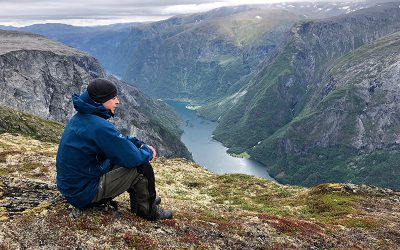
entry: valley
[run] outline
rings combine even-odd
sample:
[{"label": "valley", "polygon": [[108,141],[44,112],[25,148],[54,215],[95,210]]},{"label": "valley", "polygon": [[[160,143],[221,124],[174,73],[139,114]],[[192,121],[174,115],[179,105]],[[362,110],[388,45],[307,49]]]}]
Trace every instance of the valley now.
[{"label": "valley", "polygon": [[[206,12],[173,17],[163,21],[88,28],[77,28],[72,26],[42,25],[17,29],[42,33],[52,38],[83,49],[105,63],[106,69],[153,98],[184,100],[198,107],[198,114],[218,123],[213,133],[215,139],[222,142],[230,154],[247,155],[265,166],[269,174],[278,181],[287,184],[309,186],[327,182],[346,182],[375,185],[398,189],[400,172],[397,162],[399,152],[397,88],[399,82],[398,33],[400,29],[400,10],[398,2],[372,1],[357,2],[286,3],[225,7]],[[176,126],[169,124],[168,129],[180,137]],[[84,33],[91,34],[85,39],[81,39]],[[164,119],[152,118],[164,124]]]}]

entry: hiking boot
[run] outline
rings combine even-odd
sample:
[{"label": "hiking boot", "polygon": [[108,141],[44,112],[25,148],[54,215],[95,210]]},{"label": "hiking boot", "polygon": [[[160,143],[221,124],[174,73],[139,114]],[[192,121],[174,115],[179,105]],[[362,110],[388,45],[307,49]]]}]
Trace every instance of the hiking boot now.
[{"label": "hiking boot", "polygon": [[146,219],[152,221],[170,219],[172,219],[173,215],[173,211],[171,210],[165,210],[161,208],[157,205],[154,202],[151,208],[151,210],[149,216],[143,217]]},{"label": "hiking boot", "polygon": [[142,209],[145,207],[141,207],[141,209],[137,209],[137,210],[136,214],[141,217],[147,220],[154,221],[158,220],[171,219],[173,215],[173,211],[171,210],[165,210],[161,208],[156,204],[157,200],[155,200],[151,205],[149,210],[145,211]]},{"label": "hiking boot", "polygon": [[[137,206],[134,193],[132,192],[129,193],[130,197],[130,206],[131,212],[136,213],[137,211]],[[157,195],[154,201],[155,204],[158,205],[161,203],[161,198],[158,196]]]},{"label": "hiking boot", "polygon": [[130,202],[130,208],[131,212],[136,213],[137,208],[137,204],[135,203],[137,203],[135,198],[135,194],[133,192],[129,192]]}]

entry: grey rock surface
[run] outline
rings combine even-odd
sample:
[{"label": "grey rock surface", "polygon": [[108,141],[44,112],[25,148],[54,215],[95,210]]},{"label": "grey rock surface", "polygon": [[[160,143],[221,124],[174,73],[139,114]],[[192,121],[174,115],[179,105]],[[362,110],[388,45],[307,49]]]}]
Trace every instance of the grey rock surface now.
[{"label": "grey rock surface", "polygon": [[75,113],[71,100],[72,94],[78,94],[85,90],[88,83],[93,79],[99,77],[108,77],[118,86],[121,105],[113,121],[121,131],[126,134],[137,136],[150,145],[154,145],[162,156],[178,156],[190,158],[190,154],[179,139],[179,131],[175,121],[177,119],[174,113],[162,104],[153,101],[140,94],[136,88],[107,75],[97,60],[85,53],[57,42],[52,41],[42,36],[26,33],[11,31],[0,31],[0,103],[7,106],[45,118],[65,123]]},{"label": "grey rock surface", "polygon": [[38,35],[27,33],[15,31],[0,31],[1,33],[0,41],[1,41],[0,51],[0,55],[2,55],[13,51],[26,50],[47,50],[59,55],[74,56],[84,56],[88,54],[68,46],[60,46],[60,43],[50,40],[40,35]]}]

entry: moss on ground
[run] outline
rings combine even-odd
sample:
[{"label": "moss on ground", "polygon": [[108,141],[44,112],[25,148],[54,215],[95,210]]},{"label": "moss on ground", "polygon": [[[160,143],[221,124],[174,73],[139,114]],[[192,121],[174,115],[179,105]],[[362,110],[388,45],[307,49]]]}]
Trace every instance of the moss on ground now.
[{"label": "moss on ground", "polygon": [[[323,184],[311,189],[308,196],[306,200],[306,204],[309,210],[310,215],[315,217],[324,222],[331,222],[335,220],[344,216],[351,215],[355,215],[361,212],[360,211],[357,204],[362,198],[360,195],[351,193],[341,189],[340,185],[336,185]],[[338,190],[334,190],[336,186]]]},{"label": "moss on ground", "polygon": [[0,133],[12,133],[21,134],[43,141],[54,142],[58,142],[61,135],[63,131],[64,125],[58,122],[53,121],[40,118],[36,116],[26,113],[20,112],[4,106],[0,106]]},{"label": "moss on ground", "polygon": [[[0,246],[7,249],[45,246],[51,247],[76,246],[91,248],[100,245],[110,249],[172,249],[236,249],[273,248],[278,246],[288,248],[350,248],[355,242],[362,248],[369,245],[377,247],[374,237],[380,239],[387,237],[389,241],[379,243],[384,247],[397,246],[393,230],[400,227],[397,218],[399,203],[396,199],[399,195],[391,192],[389,196],[384,193],[373,194],[369,191],[356,191],[342,184],[325,184],[310,188],[282,185],[266,180],[242,174],[216,175],[193,163],[183,159],[172,159],[158,158],[152,162],[156,176],[158,193],[162,198],[162,207],[173,209],[175,213],[174,219],[157,222],[148,222],[129,212],[129,196],[125,193],[115,199],[119,204],[119,210],[105,207],[81,211],[75,210],[64,201],[51,205],[46,199],[50,194],[54,197],[58,192],[51,189],[41,196],[42,201],[10,220],[7,208],[0,206],[0,219],[7,230],[0,226],[0,238],[7,239]],[[3,133],[0,137],[0,144],[8,148],[6,160],[0,163],[0,171],[8,169],[1,178],[23,178],[26,182],[39,180],[46,183],[54,184],[56,144],[45,143],[26,137]],[[4,186],[0,181],[0,200],[11,201]],[[11,240],[10,232],[19,238],[19,243]],[[348,230],[359,230],[357,235],[348,234]],[[32,175],[28,173],[40,171],[41,175]],[[28,193],[33,190],[21,190],[21,194]]]}]

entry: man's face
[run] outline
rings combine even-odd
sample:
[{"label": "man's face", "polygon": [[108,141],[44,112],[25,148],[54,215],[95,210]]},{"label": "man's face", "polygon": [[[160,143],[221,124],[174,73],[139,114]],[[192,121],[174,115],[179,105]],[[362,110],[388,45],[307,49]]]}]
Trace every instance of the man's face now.
[{"label": "man's face", "polygon": [[107,109],[108,109],[114,114],[115,114],[115,110],[117,107],[119,103],[118,97],[116,95],[115,97],[109,100],[104,103],[103,102],[103,106]]}]

